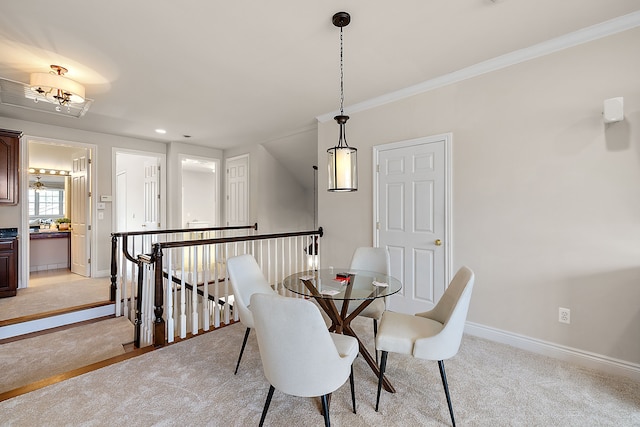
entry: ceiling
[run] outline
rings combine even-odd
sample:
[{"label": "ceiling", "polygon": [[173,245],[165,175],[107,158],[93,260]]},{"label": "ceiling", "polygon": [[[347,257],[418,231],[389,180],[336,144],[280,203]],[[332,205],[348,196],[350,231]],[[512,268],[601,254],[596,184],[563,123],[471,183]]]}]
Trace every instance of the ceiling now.
[{"label": "ceiling", "polygon": [[[344,29],[345,113],[349,114],[349,105],[362,102],[552,38],[638,10],[640,3],[636,0],[585,1],[581,0],[381,0],[323,1],[275,0],[262,2],[245,0],[227,1],[112,0],[107,2],[33,0],[4,2],[0,16],[0,77],[27,83],[31,72],[47,72],[51,63],[69,68],[67,76],[85,85],[87,97],[95,100],[84,117],[74,119],[0,104],[0,116],[92,131],[164,142],[176,141],[225,149],[258,142],[277,151],[274,141],[285,141],[286,151],[299,147],[315,154],[316,117],[339,109],[339,30],[330,23],[333,13],[344,10],[352,14],[351,24]],[[164,136],[154,132],[158,127],[168,130]]]}]

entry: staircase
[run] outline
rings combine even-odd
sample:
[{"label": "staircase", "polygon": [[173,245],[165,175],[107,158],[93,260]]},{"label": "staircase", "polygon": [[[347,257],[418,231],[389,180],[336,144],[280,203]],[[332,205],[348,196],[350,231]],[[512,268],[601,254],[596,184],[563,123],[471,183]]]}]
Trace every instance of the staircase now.
[{"label": "staircase", "polygon": [[[120,360],[133,350],[133,326],[127,318],[110,315],[95,317],[97,313],[107,310],[114,311],[113,304],[83,308],[75,307],[48,316],[38,315],[36,319],[27,319],[24,323],[14,319],[3,321],[5,325],[0,328],[4,333],[29,330],[42,323],[49,326],[44,330],[17,335],[0,340],[0,359],[4,368],[0,372],[0,401],[7,399],[88,371],[108,364],[109,360]],[[61,326],[49,327],[54,323],[65,323]]]},{"label": "staircase", "polygon": [[32,276],[29,288],[19,289],[16,297],[0,299],[0,359],[2,366],[0,373],[0,400],[4,400],[44,386],[88,371],[86,367],[128,355],[133,348],[132,343],[134,335],[132,322],[123,317],[115,318],[115,303],[108,301],[109,289],[109,278],[84,278],[65,271],[58,272],[54,271]]}]

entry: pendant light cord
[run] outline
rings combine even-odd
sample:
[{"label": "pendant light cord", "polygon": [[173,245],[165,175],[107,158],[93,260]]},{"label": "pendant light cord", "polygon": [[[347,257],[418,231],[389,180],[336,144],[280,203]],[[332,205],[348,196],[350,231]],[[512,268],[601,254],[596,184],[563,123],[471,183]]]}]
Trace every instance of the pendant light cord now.
[{"label": "pendant light cord", "polygon": [[344,103],[344,86],[343,82],[344,78],[343,63],[343,27],[340,27],[340,89],[341,93],[340,106],[340,115],[344,115],[343,105]]}]

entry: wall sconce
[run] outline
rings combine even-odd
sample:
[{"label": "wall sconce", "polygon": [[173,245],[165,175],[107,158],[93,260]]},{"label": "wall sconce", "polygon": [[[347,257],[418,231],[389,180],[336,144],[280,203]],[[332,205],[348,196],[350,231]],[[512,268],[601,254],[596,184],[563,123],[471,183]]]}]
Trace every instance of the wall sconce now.
[{"label": "wall sconce", "polygon": [[615,97],[617,98],[606,99],[604,102],[603,115],[604,123],[607,124],[615,123],[624,120],[624,106],[623,97]]}]

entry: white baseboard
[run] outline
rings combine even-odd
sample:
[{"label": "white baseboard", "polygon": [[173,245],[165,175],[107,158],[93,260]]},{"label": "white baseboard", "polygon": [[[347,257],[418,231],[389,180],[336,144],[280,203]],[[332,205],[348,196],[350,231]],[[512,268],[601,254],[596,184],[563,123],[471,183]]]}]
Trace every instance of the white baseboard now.
[{"label": "white baseboard", "polygon": [[115,304],[110,304],[102,306],[84,310],[67,313],[58,315],[0,327],[0,339],[10,338],[30,333],[54,328],[93,319],[113,315],[115,314]]},{"label": "white baseboard", "polygon": [[537,339],[494,328],[471,322],[467,322],[465,326],[465,333],[482,338],[512,346],[518,348],[572,363],[581,366],[606,373],[625,377],[640,381],[640,365],[634,363],[612,358],[606,356]]}]

